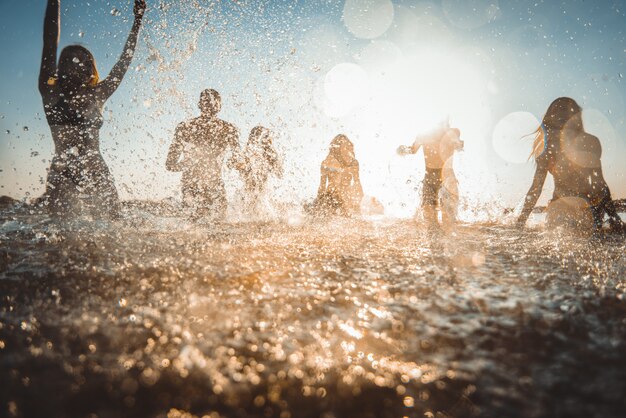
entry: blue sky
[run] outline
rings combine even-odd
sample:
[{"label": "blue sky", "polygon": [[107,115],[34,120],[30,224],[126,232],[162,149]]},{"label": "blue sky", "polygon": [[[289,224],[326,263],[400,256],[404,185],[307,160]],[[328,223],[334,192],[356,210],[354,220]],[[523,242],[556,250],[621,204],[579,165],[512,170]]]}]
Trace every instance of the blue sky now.
[{"label": "blue sky", "polygon": [[[101,147],[123,198],[162,198],[177,195],[179,175],[164,171],[164,160],[176,123],[197,114],[195,105],[201,89],[215,87],[224,96],[222,117],[240,127],[242,144],[253,126],[261,123],[273,128],[287,168],[286,177],[272,188],[279,201],[298,202],[314,196],[320,165],[332,136],[343,131],[354,141],[366,193],[377,196],[397,213],[412,211],[419,201],[415,186],[424,172],[421,156],[400,159],[392,151],[445,114],[461,129],[467,149],[454,160],[464,198],[478,206],[495,202],[510,207],[521,201],[531,182],[533,165],[525,160],[531,145],[518,137],[531,131],[553,99],[567,94],[584,106],[587,129],[601,139],[604,149],[603,164],[608,182],[615,197],[626,197],[626,120],[626,1],[566,1],[446,0],[429,2],[397,0],[299,1],[148,1],[149,7],[133,64],[120,89],[107,104]],[[4,55],[0,69],[0,193],[20,198],[36,196],[43,192],[46,170],[54,149],[36,86],[40,55],[45,0],[0,0],[0,48]],[[79,42],[95,53],[100,73],[105,76],[121,52],[132,20],[132,1],[67,0],[63,1],[61,46]],[[239,184],[235,175],[226,173],[233,194]],[[552,193],[548,183],[542,201]]]}]

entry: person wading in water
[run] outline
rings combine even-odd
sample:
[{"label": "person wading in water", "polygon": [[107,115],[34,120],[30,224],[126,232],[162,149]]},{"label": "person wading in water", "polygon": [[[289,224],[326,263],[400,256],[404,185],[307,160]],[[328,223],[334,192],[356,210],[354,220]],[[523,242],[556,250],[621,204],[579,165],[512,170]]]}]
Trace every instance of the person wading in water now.
[{"label": "person wading in water", "polygon": [[312,214],[350,216],[360,214],[360,203],[364,196],[359,174],[359,163],[355,157],[353,143],[344,134],[339,134],[331,141],[329,153],[321,165],[321,177],[316,199],[311,204],[305,205],[305,210]]},{"label": "person wading in water", "polygon": [[548,225],[553,226],[561,225],[572,226],[577,229],[598,230],[602,228],[605,215],[609,215],[609,221],[612,229],[623,230],[623,223],[617,213],[609,188],[603,176],[601,164],[602,147],[598,138],[586,132],[583,125],[581,107],[572,98],[562,97],[552,102],[543,118],[542,123],[535,133],[535,139],[531,156],[536,161],[536,169],[533,182],[527,194],[522,211],[517,221],[518,226],[524,226],[540,195],[548,173],[552,174],[554,181],[553,197],[548,208]]},{"label": "person wading in water", "polygon": [[217,115],[221,109],[221,98],[218,92],[212,89],[208,89],[202,92],[198,106],[201,112],[200,116],[181,123],[176,129],[173,142],[170,146],[166,162],[167,171],[182,172],[182,184],[183,204],[193,210],[195,218],[209,215],[216,219],[223,219],[226,213],[227,205],[226,192],[222,176],[222,171],[225,153],[230,149],[233,153],[232,159],[238,159],[240,151],[238,140],[239,134],[237,128],[229,122],[219,119]]},{"label": "person wading in water", "polygon": [[455,223],[458,203],[458,184],[453,167],[454,152],[464,149],[464,143],[460,138],[460,129],[449,127],[449,121],[446,121],[431,132],[418,136],[412,146],[401,146],[397,149],[397,153],[402,156],[417,153],[423,146],[425,163],[425,173],[422,192],[422,205],[424,219],[430,229],[437,230],[439,226],[437,209],[439,208],[440,194],[443,185],[443,201],[442,220],[445,226],[449,226]]},{"label": "person wading in water", "polygon": [[247,144],[240,154],[237,160],[231,159],[231,165],[239,171],[244,183],[245,209],[250,213],[255,213],[259,208],[261,199],[265,193],[270,175],[280,178],[283,173],[282,161],[273,145],[272,133],[269,129],[262,126],[256,126],[250,132]]},{"label": "person wading in water", "polygon": [[42,98],[46,116],[55,145],[55,151],[47,179],[46,191],[40,200],[53,215],[74,215],[86,212],[97,217],[114,218],[120,214],[119,197],[110,172],[100,152],[99,132],[103,122],[103,106],[119,86],[131,63],[146,6],[145,0],[136,0],[134,6],[134,22],[120,58],[104,81],[100,80],[93,55],[82,45],[69,45],[62,50],[57,65],[57,53],[60,31],[60,0],[48,0],[44,24],[43,51],[38,85]]}]

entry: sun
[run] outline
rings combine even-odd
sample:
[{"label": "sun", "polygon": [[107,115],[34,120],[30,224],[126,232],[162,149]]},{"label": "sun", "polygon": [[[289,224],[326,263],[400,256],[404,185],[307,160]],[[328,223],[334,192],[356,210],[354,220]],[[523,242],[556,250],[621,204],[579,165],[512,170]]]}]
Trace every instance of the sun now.
[{"label": "sun", "polygon": [[340,119],[348,134],[353,139],[362,169],[362,181],[368,192],[381,200],[393,215],[411,216],[419,202],[419,198],[416,194],[423,171],[423,159],[419,157],[398,158],[394,150],[400,145],[410,145],[417,135],[427,133],[446,120],[461,130],[467,149],[456,157],[470,175],[461,175],[466,181],[464,190],[475,195],[484,192],[484,183],[475,180],[471,174],[484,172],[484,147],[490,135],[491,114],[487,100],[487,83],[482,70],[466,56],[473,52],[427,48],[420,48],[403,54],[388,62],[378,62],[376,66],[362,67],[355,63],[341,63],[332,68],[324,77],[324,111],[328,117]]}]

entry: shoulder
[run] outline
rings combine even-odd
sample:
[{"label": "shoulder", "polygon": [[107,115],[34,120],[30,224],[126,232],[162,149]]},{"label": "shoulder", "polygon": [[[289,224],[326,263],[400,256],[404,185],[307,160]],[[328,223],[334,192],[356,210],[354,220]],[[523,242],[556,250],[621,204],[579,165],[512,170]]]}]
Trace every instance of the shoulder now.
[{"label": "shoulder", "polygon": [[201,118],[195,117],[180,122],[178,126],[186,128],[194,126],[199,124],[199,119]]},{"label": "shoulder", "polygon": [[183,131],[187,129],[190,125],[190,121],[183,121],[178,124],[176,128],[177,131]]},{"label": "shoulder", "polygon": [[416,138],[414,144],[419,145],[426,145],[431,144],[438,141],[438,140],[445,135],[446,131],[438,128],[433,130],[432,130],[419,135]]},{"label": "shoulder", "polygon": [[335,171],[337,167],[338,163],[337,162],[333,157],[329,156],[321,163],[321,170],[322,172],[329,171]]},{"label": "shoulder", "polygon": [[177,125],[176,130],[176,134],[186,136],[190,135],[194,130],[198,129],[199,125],[195,117],[194,119],[190,119],[182,122]]},{"label": "shoulder", "polygon": [[221,130],[233,132],[238,131],[237,127],[233,124],[227,121],[217,118],[216,117],[215,121],[219,126]]},{"label": "shoulder", "polygon": [[591,134],[585,133],[584,132],[582,140],[582,148],[586,151],[590,152],[595,155],[600,156],[602,152],[601,142],[600,142],[599,138]]},{"label": "shoulder", "polygon": [[585,143],[592,144],[596,145],[594,144],[600,145],[600,141],[599,138],[594,135],[584,132],[583,136]]}]

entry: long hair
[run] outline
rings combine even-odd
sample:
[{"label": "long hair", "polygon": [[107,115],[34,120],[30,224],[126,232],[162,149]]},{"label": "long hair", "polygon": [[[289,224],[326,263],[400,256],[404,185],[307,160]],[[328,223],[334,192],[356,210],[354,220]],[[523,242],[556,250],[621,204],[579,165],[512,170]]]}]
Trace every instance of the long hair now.
[{"label": "long hair", "polygon": [[264,158],[268,160],[275,160],[275,152],[272,146],[272,135],[271,131],[267,128],[263,126],[259,125],[254,127],[250,132],[246,148],[252,147],[258,150],[260,150]]},{"label": "long hair", "polygon": [[560,97],[551,103],[542,120],[541,124],[534,132],[529,134],[534,136],[533,146],[529,159],[536,159],[540,157],[554,141],[560,141],[563,137],[565,131],[583,132],[584,130],[582,119],[582,109],[575,100],[568,97]]},{"label": "long hair", "polygon": [[343,165],[351,165],[352,161],[348,162],[344,161],[340,153],[341,146],[348,146],[354,155],[354,147],[353,143],[349,140],[347,136],[343,134],[339,134],[332,139],[330,144],[329,155],[331,155],[339,161]]},{"label": "long hair", "polygon": [[96,61],[93,55],[88,49],[81,45],[67,45],[61,52],[57,69],[57,79],[63,80],[64,73],[68,72],[69,67],[76,65],[74,59],[77,53],[85,54],[88,58],[86,62],[91,73],[88,85],[92,87],[96,86],[99,82],[99,75],[96,64]]},{"label": "long hair", "polygon": [[531,154],[530,154],[528,159],[536,159],[543,154],[546,150],[548,145],[547,140],[548,137],[545,126],[542,122],[539,127],[533,132],[526,136],[534,136]]},{"label": "long hair", "polygon": [[250,132],[248,140],[248,144],[257,144],[262,145],[271,144],[271,138],[269,129],[259,125],[254,127]]}]

